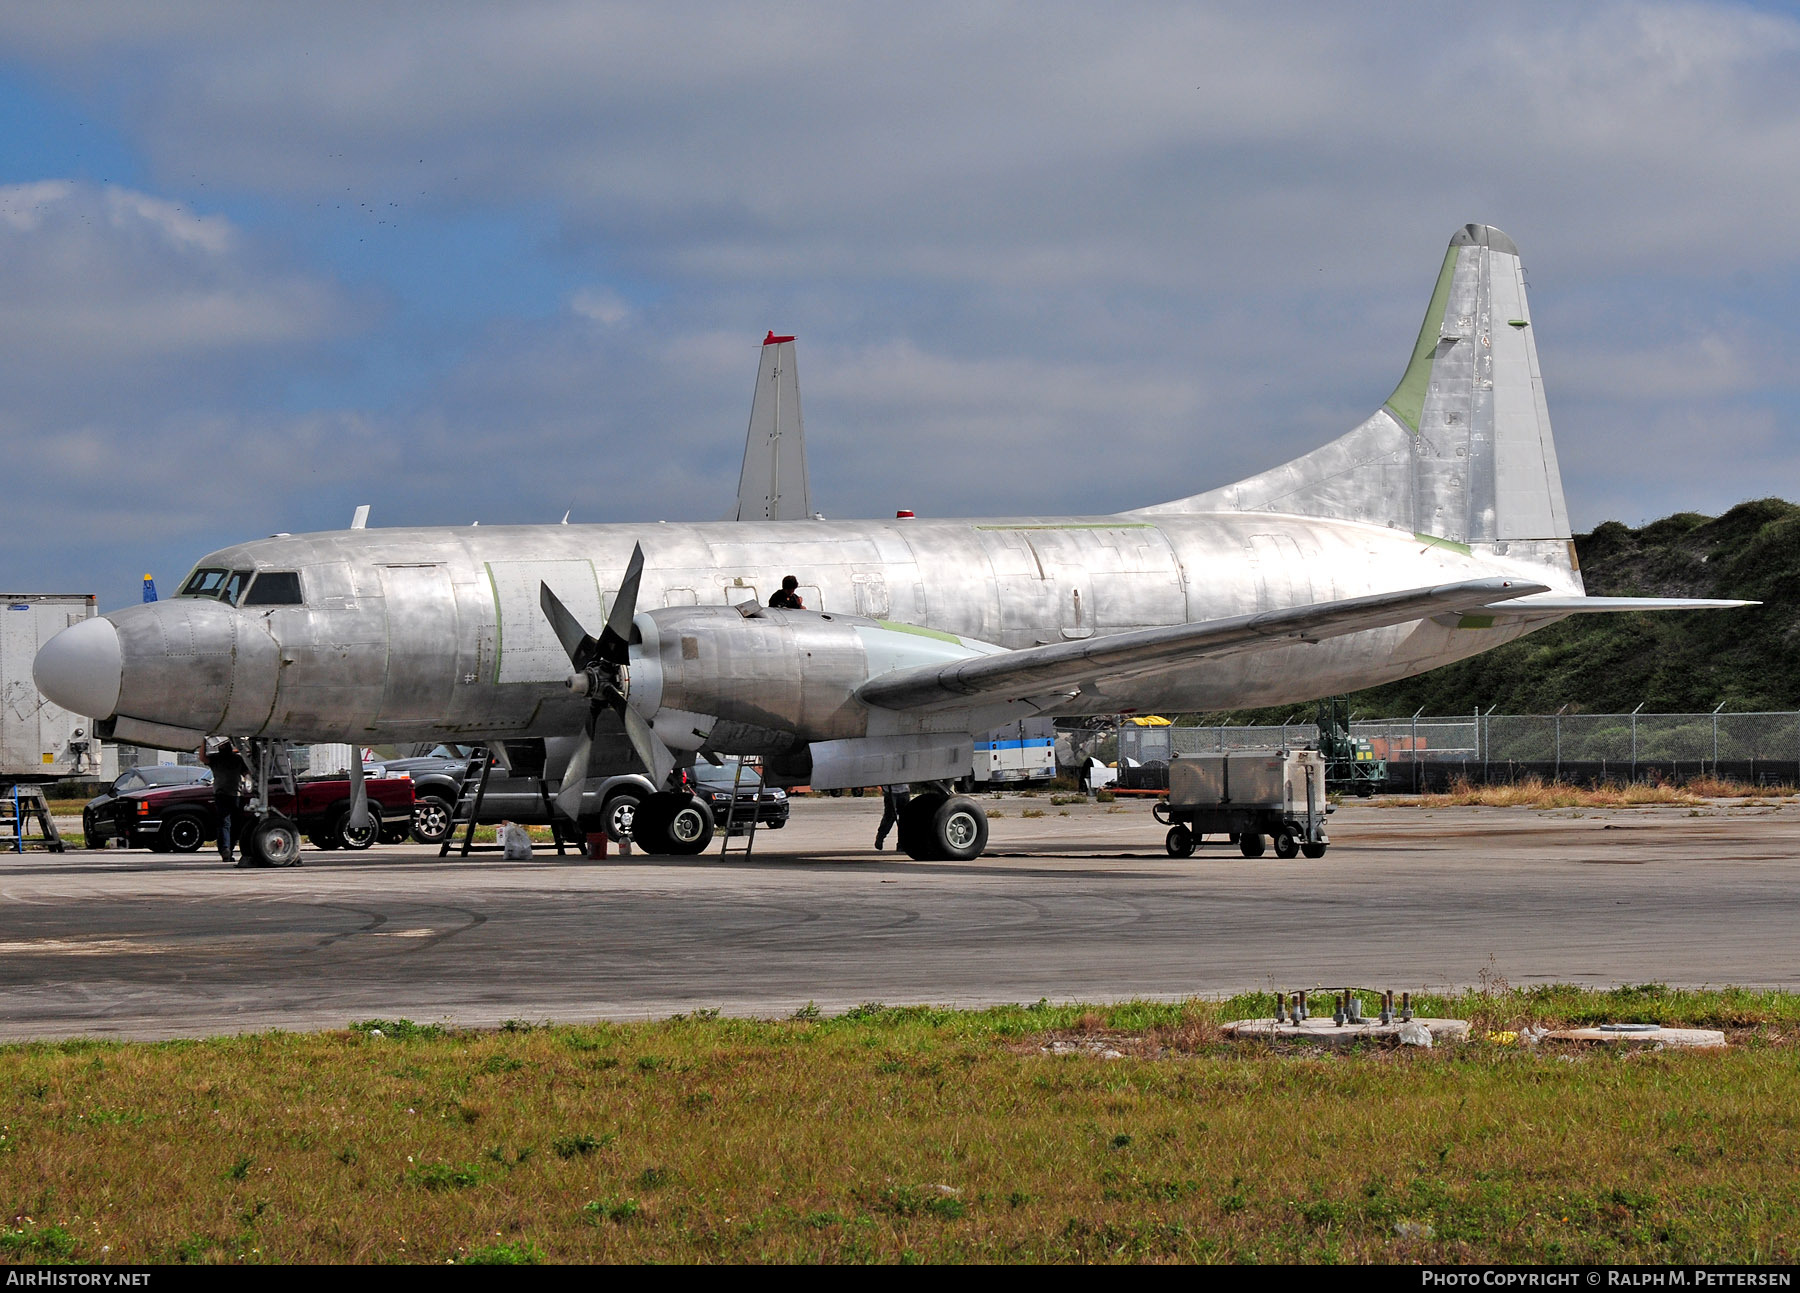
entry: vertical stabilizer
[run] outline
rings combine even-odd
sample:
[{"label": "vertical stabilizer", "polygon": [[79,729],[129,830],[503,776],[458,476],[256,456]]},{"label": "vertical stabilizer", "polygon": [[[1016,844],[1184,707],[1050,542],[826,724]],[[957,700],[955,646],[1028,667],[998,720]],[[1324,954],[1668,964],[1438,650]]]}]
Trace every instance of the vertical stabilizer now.
[{"label": "vertical stabilizer", "polygon": [[795,337],[778,337],[771,331],[763,342],[735,510],[726,518],[743,521],[811,519],[812,511],[795,356]]},{"label": "vertical stabilizer", "polygon": [[1457,231],[1447,249],[1418,338],[1400,382],[1380,410],[1348,434],[1307,455],[1232,485],[1144,510],[1148,512],[1267,511],[1368,522],[1406,529],[1418,535],[1506,552],[1566,571],[1575,582],[1570,529],[1517,246],[1492,226],[1470,224]]}]

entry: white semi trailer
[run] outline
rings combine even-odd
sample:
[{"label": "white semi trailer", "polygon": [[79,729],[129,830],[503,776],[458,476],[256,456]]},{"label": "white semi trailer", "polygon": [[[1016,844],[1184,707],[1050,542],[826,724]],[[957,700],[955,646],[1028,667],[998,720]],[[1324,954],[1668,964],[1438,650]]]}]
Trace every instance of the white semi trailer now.
[{"label": "white semi trailer", "polygon": [[61,631],[96,614],[95,596],[79,594],[0,594],[0,782],[52,781],[68,777],[102,775],[100,742],[92,738],[92,721],[56,706],[39,693],[32,678],[32,664],[40,646]]}]

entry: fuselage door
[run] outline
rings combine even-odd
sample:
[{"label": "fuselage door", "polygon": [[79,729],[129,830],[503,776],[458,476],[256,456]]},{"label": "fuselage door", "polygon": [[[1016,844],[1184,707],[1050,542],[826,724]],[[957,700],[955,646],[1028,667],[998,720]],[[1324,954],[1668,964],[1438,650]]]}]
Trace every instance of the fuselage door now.
[{"label": "fuselage door", "polygon": [[852,584],[856,614],[878,620],[890,619],[891,606],[887,584],[882,571],[856,572],[852,577]]},{"label": "fuselage door", "polygon": [[1094,633],[1096,601],[1087,560],[1091,536],[1085,531],[1043,527],[1024,532],[1028,542],[1034,552],[1057,607],[1057,626],[1062,639],[1088,638]]}]

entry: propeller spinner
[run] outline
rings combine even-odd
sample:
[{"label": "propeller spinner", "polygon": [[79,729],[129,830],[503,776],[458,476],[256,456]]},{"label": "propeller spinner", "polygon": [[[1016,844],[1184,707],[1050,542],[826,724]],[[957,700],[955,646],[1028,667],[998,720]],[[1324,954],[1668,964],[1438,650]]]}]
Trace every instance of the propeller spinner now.
[{"label": "propeller spinner", "polygon": [[603,710],[610,709],[619,715],[631,744],[659,789],[674,768],[674,757],[646,720],[629,705],[629,639],[644,562],[641,545],[636,545],[600,638],[593,638],[546,584],[540,584],[540,605],[576,671],[567,681],[571,689],[590,698],[589,710],[582,735],[564,771],[557,800],[558,808],[571,819],[577,818],[597,721]]}]

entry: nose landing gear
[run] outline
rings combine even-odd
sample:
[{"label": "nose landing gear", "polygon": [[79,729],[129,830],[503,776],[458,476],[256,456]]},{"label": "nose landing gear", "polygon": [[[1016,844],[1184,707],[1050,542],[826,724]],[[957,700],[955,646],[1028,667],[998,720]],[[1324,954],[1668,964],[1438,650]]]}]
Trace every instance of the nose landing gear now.
[{"label": "nose landing gear", "polygon": [[254,782],[251,799],[246,809],[247,824],[242,835],[242,867],[284,867],[300,865],[301,833],[294,822],[269,806],[269,789],[272,778],[280,778],[291,796],[297,792],[286,742],[252,738],[246,742]]}]

